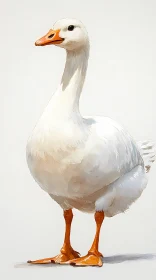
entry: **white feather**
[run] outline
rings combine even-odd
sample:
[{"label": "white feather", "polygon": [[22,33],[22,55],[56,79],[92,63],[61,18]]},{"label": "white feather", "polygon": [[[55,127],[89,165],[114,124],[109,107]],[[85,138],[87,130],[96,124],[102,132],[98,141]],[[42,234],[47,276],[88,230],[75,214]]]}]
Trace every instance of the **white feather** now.
[{"label": "white feather", "polygon": [[141,155],[144,161],[144,163],[146,170],[147,174],[149,172],[152,165],[156,158],[156,150],[155,143],[154,143],[151,141],[140,141],[137,143],[140,150]]}]

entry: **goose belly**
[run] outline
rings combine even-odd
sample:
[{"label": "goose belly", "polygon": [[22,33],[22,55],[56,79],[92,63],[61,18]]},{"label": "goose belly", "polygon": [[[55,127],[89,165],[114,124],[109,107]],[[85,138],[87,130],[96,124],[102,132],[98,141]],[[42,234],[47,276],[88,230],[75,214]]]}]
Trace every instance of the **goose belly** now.
[{"label": "goose belly", "polygon": [[89,157],[84,156],[84,152],[79,151],[77,152],[75,151],[72,156],[64,158],[58,159],[51,155],[38,156],[33,154],[29,151],[27,154],[27,160],[30,171],[33,177],[43,190],[52,195],[57,196],[72,198],[79,198],[92,196],[96,192],[116,179],[119,175],[118,171],[112,168],[109,171],[103,168],[99,163],[95,163],[95,157]]},{"label": "goose belly", "polygon": [[70,157],[70,161],[61,159],[57,161],[52,155],[47,155],[42,158],[28,153],[27,156],[27,160],[30,171],[33,177],[43,190],[52,195],[60,196],[64,197],[73,198],[85,196],[91,194],[100,188],[103,184],[103,179],[102,181],[98,179],[97,174],[91,174],[87,167],[83,163],[77,159],[78,162],[72,160],[72,164]]}]

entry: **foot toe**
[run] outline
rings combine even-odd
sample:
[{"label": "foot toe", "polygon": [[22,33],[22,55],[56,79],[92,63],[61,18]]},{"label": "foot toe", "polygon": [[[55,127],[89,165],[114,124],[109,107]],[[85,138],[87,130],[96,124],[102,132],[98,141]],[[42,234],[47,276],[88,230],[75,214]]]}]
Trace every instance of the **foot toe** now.
[{"label": "foot toe", "polygon": [[101,257],[93,255],[89,255],[89,254],[83,257],[77,258],[79,259],[74,259],[70,261],[69,262],[70,265],[75,266],[102,266],[103,264],[101,258]]},{"label": "foot toe", "polygon": [[55,258],[47,258],[45,259],[36,260],[34,261],[28,260],[27,263],[34,264],[46,264],[50,263],[55,262],[54,259]]}]

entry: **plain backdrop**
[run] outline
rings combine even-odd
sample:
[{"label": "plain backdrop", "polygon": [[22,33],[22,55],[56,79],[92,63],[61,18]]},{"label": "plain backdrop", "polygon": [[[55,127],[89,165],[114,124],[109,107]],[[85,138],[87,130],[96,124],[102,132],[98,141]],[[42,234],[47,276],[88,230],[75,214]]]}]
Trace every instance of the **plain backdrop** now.
[{"label": "plain backdrop", "polygon": [[[0,202],[0,279],[28,279],[92,279],[96,278],[109,279],[156,279],[156,261],[153,256],[156,252],[156,162],[152,167],[148,186],[141,197],[130,209],[127,213],[118,215],[113,218],[105,220],[101,234],[100,249],[106,257],[105,262],[102,268],[74,268],[70,266],[29,266],[24,263],[29,259],[33,259],[53,256],[57,254],[62,244],[64,231],[64,222],[61,208],[43,191],[36,184],[30,174],[26,163],[25,150],[27,140],[35,124],[59,83],[65,63],[65,51],[53,46],[42,48],[36,48],[33,43],[51,28],[57,19],[70,17],[80,19],[86,26],[90,37],[91,49],[88,73],[81,99],[81,113],[87,115],[102,115],[109,116],[125,126],[137,141],[149,139],[156,141],[156,0],[98,0],[94,1],[74,0],[24,0],[4,1],[0,0],[0,68],[1,72],[0,93],[0,128],[1,151],[0,155],[1,167]],[[95,230],[93,215],[74,211],[74,218],[72,230],[72,243],[74,248],[83,254],[87,252],[91,244]]]}]

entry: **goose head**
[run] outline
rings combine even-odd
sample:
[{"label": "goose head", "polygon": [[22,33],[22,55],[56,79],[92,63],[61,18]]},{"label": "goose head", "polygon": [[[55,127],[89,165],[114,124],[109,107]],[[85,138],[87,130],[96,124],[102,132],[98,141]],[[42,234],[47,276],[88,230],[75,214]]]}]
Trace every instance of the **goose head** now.
[{"label": "goose head", "polygon": [[65,49],[68,51],[73,51],[89,46],[89,41],[87,32],[84,26],[81,22],[81,21],[74,19],[61,19],[55,23],[52,29],[50,29],[48,33],[44,36],[35,42],[35,45],[38,46],[54,45]]}]

